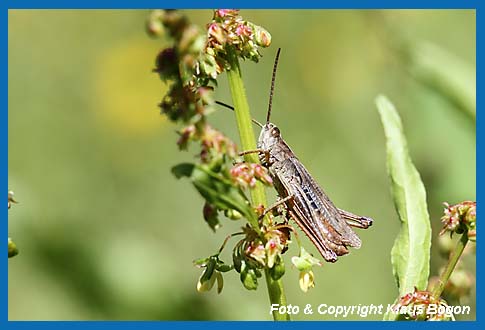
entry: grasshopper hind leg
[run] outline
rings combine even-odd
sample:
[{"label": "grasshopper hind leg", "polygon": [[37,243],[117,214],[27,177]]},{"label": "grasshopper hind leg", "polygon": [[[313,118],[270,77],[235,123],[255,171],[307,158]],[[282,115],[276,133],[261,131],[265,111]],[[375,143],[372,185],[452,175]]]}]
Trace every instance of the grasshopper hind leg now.
[{"label": "grasshopper hind leg", "polygon": [[373,219],[368,217],[356,215],[348,211],[340,209],[337,210],[342,217],[350,226],[362,229],[366,229],[373,225]]}]

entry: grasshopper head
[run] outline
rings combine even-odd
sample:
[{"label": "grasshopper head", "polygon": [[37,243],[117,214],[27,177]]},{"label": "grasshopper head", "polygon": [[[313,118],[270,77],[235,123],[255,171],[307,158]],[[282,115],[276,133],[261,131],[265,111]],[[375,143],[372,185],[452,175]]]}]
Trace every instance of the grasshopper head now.
[{"label": "grasshopper head", "polygon": [[275,125],[269,122],[268,121],[262,128],[258,141],[258,148],[261,149],[265,150],[269,150],[273,149],[273,146],[277,144],[280,141],[281,137],[279,128]]}]

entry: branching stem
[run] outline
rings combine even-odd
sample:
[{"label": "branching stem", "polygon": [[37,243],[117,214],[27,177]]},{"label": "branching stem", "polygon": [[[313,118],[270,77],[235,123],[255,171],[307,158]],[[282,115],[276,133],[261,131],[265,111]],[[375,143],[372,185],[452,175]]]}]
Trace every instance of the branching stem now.
[{"label": "branching stem", "polygon": [[[229,52],[229,61],[231,65],[231,69],[227,71],[228,80],[235,111],[236,119],[241,142],[242,150],[252,150],[256,149],[256,142],[252,125],[252,121],[246,95],[245,89],[242,78],[238,59],[234,53]],[[274,281],[269,273],[269,269],[265,269],[265,276],[271,305],[272,304],[286,305],[286,299],[283,286],[281,280]],[[250,191],[253,205],[267,205],[265,192],[263,184],[258,182],[255,188]],[[260,163],[257,154],[253,153],[244,155],[246,162],[255,163]],[[274,320],[281,321],[290,320],[289,315],[280,315],[276,310],[273,314]],[[258,223],[257,218],[254,220],[249,219],[250,224],[256,232],[260,234],[261,230]]]}]

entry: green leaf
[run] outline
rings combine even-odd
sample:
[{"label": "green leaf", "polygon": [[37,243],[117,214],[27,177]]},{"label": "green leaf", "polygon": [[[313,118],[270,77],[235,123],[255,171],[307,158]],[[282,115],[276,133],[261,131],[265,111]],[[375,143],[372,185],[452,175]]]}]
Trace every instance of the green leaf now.
[{"label": "green leaf", "polygon": [[233,209],[238,211],[248,219],[255,220],[257,221],[257,216],[250,206],[246,197],[239,187],[234,186],[231,181],[212,171],[208,167],[203,165],[182,163],[172,168],[172,173],[178,178],[185,177],[189,177],[193,184],[199,192],[206,200],[210,204],[221,210],[229,210]]},{"label": "green leaf", "polygon": [[425,189],[418,172],[414,166],[408,152],[406,139],[404,135],[400,118],[392,103],[385,96],[378,96],[376,102],[384,128],[387,141],[387,166],[391,184],[391,188],[395,206],[401,222],[401,227],[391,252],[391,260],[393,267],[393,272],[397,282],[400,296],[413,291],[415,287],[423,291],[427,286],[430,263],[431,229],[427,207]]},{"label": "green leaf", "polygon": [[179,179],[182,177],[190,177],[195,167],[195,164],[189,163],[182,163],[177,165],[172,168],[172,172],[177,179]]}]

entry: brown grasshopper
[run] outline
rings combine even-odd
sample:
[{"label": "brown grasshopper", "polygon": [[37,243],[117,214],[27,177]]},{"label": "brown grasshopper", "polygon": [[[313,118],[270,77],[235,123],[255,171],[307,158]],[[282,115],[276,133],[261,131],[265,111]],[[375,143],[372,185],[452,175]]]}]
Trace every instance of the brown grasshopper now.
[{"label": "brown grasshopper", "polygon": [[[301,229],[307,235],[326,261],[331,262],[337,261],[337,257],[349,253],[347,247],[361,248],[361,240],[353,231],[350,226],[365,229],[372,225],[373,220],[367,217],[359,216],[337,208],[299,160],[281,136],[279,128],[270,121],[275,79],[280,50],[278,49],[274,65],[266,124],[263,125],[254,120],[252,121],[262,128],[258,141],[256,150],[245,151],[239,154],[258,153],[261,164],[267,168],[277,190],[280,200],[265,211],[265,214],[271,211],[279,205],[285,204],[289,214]],[[216,103],[226,106],[223,102]]]}]

